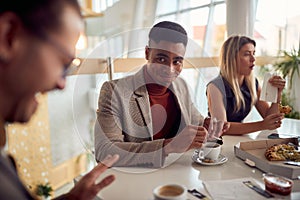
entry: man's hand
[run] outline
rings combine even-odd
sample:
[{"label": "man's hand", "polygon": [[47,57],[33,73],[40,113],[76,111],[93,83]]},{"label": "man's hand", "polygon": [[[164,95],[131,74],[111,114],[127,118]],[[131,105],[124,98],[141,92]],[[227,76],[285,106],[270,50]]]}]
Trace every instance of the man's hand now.
[{"label": "man's hand", "polygon": [[164,148],[165,154],[174,153],[182,153],[188,150],[197,148],[201,148],[201,147],[207,136],[207,129],[201,126],[188,125],[177,135],[173,138],[169,139],[166,139],[164,143]]},{"label": "man's hand", "polygon": [[[223,134],[229,130],[230,126],[230,122],[224,121],[223,128],[222,126],[222,131],[220,135],[218,137],[222,136]],[[210,117],[206,117],[204,120],[203,125],[208,131],[209,129],[211,119]]]},{"label": "man's hand", "polygon": [[112,166],[119,158],[118,154],[113,156],[109,155],[100,163],[92,170],[81,179],[70,192],[66,195],[66,199],[79,200],[90,200],[94,199],[98,192],[110,184],[115,180],[115,178],[112,174],[106,177],[98,183],[96,183],[96,181],[101,174],[108,168]]}]

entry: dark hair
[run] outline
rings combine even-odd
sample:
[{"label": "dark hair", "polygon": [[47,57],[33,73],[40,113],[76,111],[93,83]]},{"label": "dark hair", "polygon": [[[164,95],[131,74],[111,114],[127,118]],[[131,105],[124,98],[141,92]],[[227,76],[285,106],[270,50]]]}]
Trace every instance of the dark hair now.
[{"label": "dark hair", "polygon": [[149,46],[150,44],[150,40],[152,40],[156,42],[157,43],[161,41],[162,40],[177,43],[183,43],[185,47],[187,44],[188,39],[187,37],[187,33],[183,27],[179,24],[174,22],[168,21],[163,21],[154,25],[151,29],[149,33]]},{"label": "dark hair", "polygon": [[72,6],[78,13],[81,17],[80,7],[77,0],[0,0],[0,15],[5,12],[12,12],[16,14],[20,19],[23,23],[25,28],[32,33],[40,36],[44,36],[45,32],[53,30],[59,29],[62,24],[60,20],[63,12],[64,6],[67,5]]}]

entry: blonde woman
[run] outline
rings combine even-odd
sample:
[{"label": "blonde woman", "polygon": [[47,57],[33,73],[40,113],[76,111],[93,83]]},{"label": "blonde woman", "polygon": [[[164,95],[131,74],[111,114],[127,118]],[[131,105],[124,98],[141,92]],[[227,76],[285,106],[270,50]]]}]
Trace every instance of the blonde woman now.
[{"label": "blonde woman", "polygon": [[[220,74],[207,85],[207,94],[209,115],[218,119],[230,122],[230,127],[226,134],[239,135],[267,129],[272,130],[281,126],[281,121],[284,115],[279,113],[278,106],[281,100],[281,95],[282,91],[285,86],[285,80],[278,76],[274,76],[268,80],[272,85],[278,88],[278,97],[276,103],[271,103],[259,100],[261,91],[261,87],[253,74],[253,69],[255,65],[255,52],[256,42],[252,39],[245,36],[233,35],[225,41],[222,47],[220,55]],[[254,105],[263,119],[262,121],[243,123],[243,121],[253,107]]]}]

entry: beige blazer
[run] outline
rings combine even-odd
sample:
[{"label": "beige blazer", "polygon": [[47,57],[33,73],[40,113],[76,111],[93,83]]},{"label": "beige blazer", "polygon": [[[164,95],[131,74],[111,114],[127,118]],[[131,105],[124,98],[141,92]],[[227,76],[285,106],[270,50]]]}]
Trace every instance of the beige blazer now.
[{"label": "beige blazer", "polygon": [[[95,154],[97,162],[101,161],[109,154],[119,154],[120,158],[115,166],[132,166],[155,167],[162,167],[166,156],[163,153],[163,143],[164,139],[153,140],[152,121],[149,98],[145,83],[143,71],[144,67],[135,74],[121,79],[105,82],[102,86],[99,98],[97,114],[97,121],[95,127]],[[198,111],[191,100],[187,84],[182,78],[178,77],[171,85],[170,88],[176,97],[177,103],[181,111],[181,121],[178,133],[187,125],[202,125],[204,118]]]}]

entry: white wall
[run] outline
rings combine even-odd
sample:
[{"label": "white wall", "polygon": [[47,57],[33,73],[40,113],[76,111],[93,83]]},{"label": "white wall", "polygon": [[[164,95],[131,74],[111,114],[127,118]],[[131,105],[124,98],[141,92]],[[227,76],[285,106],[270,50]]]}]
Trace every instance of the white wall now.
[{"label": "white wall", "polygon": [[95,112],[91,110],[88,97],[88,93],[94,86],[94,77],[87,75],[82,75],[78,76],[71,76],[67,78],[66,88],[61,91],[56,91],[48,93],[48,101],[49,119],[51,140],[52,160],[53,165],[59,164],[89,149],[86,149],[92,140],[91,129],[91,123],[95,118]]}]

